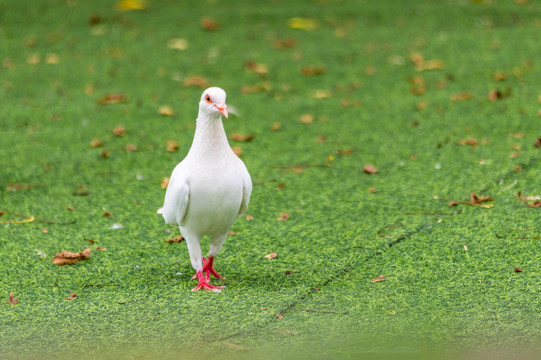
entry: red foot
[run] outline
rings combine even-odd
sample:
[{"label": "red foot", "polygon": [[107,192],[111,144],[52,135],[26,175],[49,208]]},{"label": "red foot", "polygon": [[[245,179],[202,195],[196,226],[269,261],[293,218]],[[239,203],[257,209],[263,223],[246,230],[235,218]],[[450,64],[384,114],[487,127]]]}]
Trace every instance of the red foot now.
[{"label": "red foot", "polygon": [[214,286],[208,283],[208,272],[206,278],[203,274],[203,271],[198,271],[195,276],[199,279],[198,285],[191,290],[193,291],[197,291],[201,289],[209,290],[211,291],[220,292],[222,288],[225,288],[225,286]]},{"label": "red foot", "polygon": [[[220,275],[214,270],[212,265],[213,263],[214,257],[209,256],[206,260],[203,256],[202,260],[203,262],[203,267],[202,272],[205,273],[205,278],[207,282],[209,281],[210,277],[210,272],[215,277],[219,279],[226,280],[226,278],[225,278]],[[192,278],[192,279],[196,279],[198,276],[196,273]]]}]

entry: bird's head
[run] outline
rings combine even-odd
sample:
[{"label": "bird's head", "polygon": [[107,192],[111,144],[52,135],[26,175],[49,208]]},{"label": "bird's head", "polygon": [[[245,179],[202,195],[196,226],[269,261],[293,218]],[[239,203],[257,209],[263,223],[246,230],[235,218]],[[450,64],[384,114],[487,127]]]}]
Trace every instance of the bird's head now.
[{"label": "bird's head", "polygon": [[226,100],[226,94],[224,90],[220,88],[216,87],[212,87],[205,90],[202,95],[199,105],[200,112],[202,112],[208,116],[217,117],[221,114],[228,118],[227,106],[225,102]]}]

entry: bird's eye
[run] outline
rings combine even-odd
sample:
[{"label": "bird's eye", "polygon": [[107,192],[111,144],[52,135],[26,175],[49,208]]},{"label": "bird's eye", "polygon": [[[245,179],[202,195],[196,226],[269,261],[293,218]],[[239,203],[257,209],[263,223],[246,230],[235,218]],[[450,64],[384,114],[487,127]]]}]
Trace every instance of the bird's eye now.
[{"label": "bird's eye", "polygon": [[205,96],[205,101],[208,103],[212,103],[212,100],[210,96],[208,95]]}]

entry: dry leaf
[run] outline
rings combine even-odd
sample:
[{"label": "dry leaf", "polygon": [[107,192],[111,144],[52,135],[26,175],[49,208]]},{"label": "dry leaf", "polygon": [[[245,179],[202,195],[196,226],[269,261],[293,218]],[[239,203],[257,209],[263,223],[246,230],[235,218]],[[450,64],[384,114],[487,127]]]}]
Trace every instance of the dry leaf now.
[{"label": "dry leaf", "polygon": [[[282,125],[280,122],[276,122],[272,124],[271,129],[272,131],[276,131],[280,129]],[[541,145],[541,138],[540,140],[540,147]]]},{"label": "dry leaf", "polygon": [[458,145],[469,145],[473,147],[476,147],[478,144],[478,140],[474,138],[465,138],[467,139],[460,140],[455,143]]},{"label": "dry leaf", "polygon": [[281,313],[277,313],[279,314],[276,314],[276,316],[279,320],[283,320],[283,315]]},{"label": "dry leaf", "polygon": [[233,152],[239,157],[241,157],[243,153],[241,148],[237,146],[233,146],[235,147],[232,147]]},{"label": "dry leaf", "polygon": [[299,271],[297,270],[287,270],[286,272],[285,270],[285,275],[290,275],[294,273],[296,273]]},{"label": "dry leaf", "polygon": [[183,241],[184,240],[183,236],[176,236],[178,237],[171,238],[167,240],[164,241],[167,243],[179,243]]},{"label": "dry leaf", "polygon": [[174,116],[174,112],[173,112],[172,108],[166,105],[163,105],[159,107],[158,112],[160,115],[165,116],[170,116],[168,117]]},{"label": "dry leaf", "polygon": [[113,129],[113,133],[114,135],[119,137],[123,136],[125,132],[125,128],[122,126],[118,126]]},{"label": "dry leaf", "polygon": [[108,248],[97,246],[96,245],[95,250],[100,251],[106,251],[107,249]]},{"label": "dry leaf", "polygon": [[167,46],[169,49],[176,50],[181,50],[179,51],[186,50],[188,47],[188,42],[186,39],[180,38],[172,38],[167,42]]},{"label": "dry leaf", "polygon": [[291,29],[312,30],[316,28],[317,24],[315,20],[313,19],[304,18],[298,17],[295,17],[288,19],[287,23],[288,25]]},{"label": "dry leaf", "polygon": [[382,275],[378,276],[378,277],[371,280],[372,283],[384,281],[386,280],[386,277],[383,275]]},{"label": "dry leaf", "polygon": [[346,156],[350,155],[355,151],[351,148],[344,150],[340,148],[337,150],[338,155],[342,156]]},{"label": "dry leaf", "polygon": [[252,61],[247,61],[245,64],[246,69],[250,71],[255,73],[264,78],[268,75],[268,69],[266,64],[257,63]]},{"label": "dry leaf", "polygon": [[375,188],[370,188],[367,190],[371,193],[375,193],[379,191]]},{"label": "dry leaf", "polygon": [[127,144],[125,148],[125,151],[128,152],[133,152],[137,150],[137,148],[135,144]]},{"label": "dry leaf", "polygon": [[78,295],[75,293],[73,293],[67,297],[67,300],[71,300],[77,297]]},{"label": "dry leaf", "polygon": [[507,75],[504,73],[500,71],[497,71],[493,76],[493,80],[498,82],[499,81],[503,81],[507,79]]},{"label": "dry leaf", "polygon": [[41,232],[45,234],[49,233],[48,229],[44,228],[40,229],[43,231]]},{"label": "dry leaf", "polygon": [[45,63],[54,65],[58,64],[59,60],[59,58],[57,54],[53,53],[50,53],[46,55]]},{"label": "dry leaf", "polygon": [[318,99],[324,99],[329,98],[333,95],[332,94],[329,90],[325,90],[319,89],[321,90],[316,90],[311,93],[311,97]]},{"label": "dry leaf", "polygon": [[126,96],[122,94],[109,94],[99,99],[98,103],[103,105],[104,104],[113,104],[126,102],[127,100]]},{"label": "dry leaf", "polygon": [[100,147],[104,145],[104,144],[101,140],[97,139],[93,139],[90,143],[91,147],[95,148],[96,147]]},{"label": "dry leaf", "polygon": [[411,85],[410,89],[410,93],[414,95],[421,95],[425,93],[427,89],[427,86],[425,81],[423,77],[417,76],[418,77],[413,77],[410,81]]},{"label": "dry leaf", "polygon": [[240,234],[241,233],[235,232],[228,232],[228,236],[235,236]]},{"label": "dry leaf", "polygon": [[37,65],[41,61],[41,57],[40,54],[34,53],[28,56],[26,60],[28,64],[33,65]]},{"label": "dry leaf", "polygon": [[270,90],[270,87],[268,83],[264,82],[263,83],[252,85],[246,85],[242,87],[241,93],[244,94],[253,93],[257,93]]},{"label": "dry leaf", "polygon": [[516,267],[515,269],[514,267],[514,272],[518,273],[519,272],[523,272],[523,269]]},{"label": "dry leaf", "polygon": [[272,259],[276,257],[277,255],[277,253],[275,252],[268,254],[264,256],[264,257],[268,259]]},{"label": "dry leaf", "polygon": [[75,253],[68,252],[63,249],[61,253],[57,253],[53,259],[53,264],[58,265],[69,265],[76,264],[80,260],[88,260],[91,250],[87,249],[81,252]]},{"label": "dry leaf", "polygon": [[509,97],[511,93],[511,89],[509,88],[508,88],[504,91],[506,92],[503,92],[497,89],[493,90],[490,91],[488,97],[490,101],[494,101],[505,98]]},{"label": "dry leaf", "polygon": [[183,83],[185,84],[183,85],[187,87],[189,86],[193,86],[203,88],[207,88],[211,85],[210,84],[206,79],[200,76],[190,76],[185,79]]},{"label": "dry leaf", "polygon": [[250,348],[248,347],[236,344],[224,341],[221,343],[230,349],[235,350],[250,350]]},{"label": "dry leaf", "polygon": [[104,150],[103,152],[102,150],[101,156],[104,158],[108,158],[109,156],[109,152]]},{"label": "dry leaf", "polygon": [[230,138],[236,141],[242,142],[246,142],[250,141],[254,139],[254,135],[245,135],[237,133],[232,133],[234,134],[231,134]]},{"label": "dry leaf", "polygon": [[166,189],[167,189],[170,179],[169,177],[166,177],[162,179],[161,184],[161,188],[165,190]]},{"label": "dry leaf", "polygon": [[204,30],[213,31],[214,31],[218,30],[219,26],[215,19],[214,19],[210,17],[203,17],[200,22],[201,26]]},{"label": "dry leaf", "polygon": [[364,166],[363,171],[366,173],[370,174],[374,174],[378,173],[378,169],[376,168],[372,165],[370,164],[368,164]]},{"label": "dry leaf", "polygon": [[452,201],[448,203],[448,206],[451,207],[458,205],[458,202],[456,201]]},{"label": "dry leaf", "polygon": [[286,213],[282,213],[281,212],[280,217],[277,218],[278,221],[288,220],[291,217]]},{"label": "dry leaf", "polygon": [[469,93],[465,92],[461,92],[463,93],[453,94],[451,95],[450,99],[452,102],[456,102],[466,100],[473,98],[473,95]]},{"label": "dry leaf", "polygon": [[103,216],[108,217],[113,217],[113,214],[109,212],[105,212],[104,211]]},{"label": "dry leaf", "polygon": [[309,114],[304,114],[300,116],[299,121],[306,124],[314,122],[315,118],[313,115]]},{"label": "dry leaf", "polygon": [[169,152],[174,152],[178,150],[179,149],[179,145],[176,142],[176,141],[168,139],[167,141],[166,139],[166,145],[167,143],[166,150]]},{"label": "dry leaf", "polygon": [[246,220],[253,220],[254,218],[252,215],[248,214],[246,216]]},{"label": "dry leaf", "polygon": [[116,4],[116,9],[122,11],[139,11],[144,10],[146,9],[146,5],[144,0],[121,0]]},{"label": "dry leaf", "polygon": [[273,39],[272,42],[274,48],[279,49],[287,49],[292,48],[296,46],[296,39],[294,38],[287,38],[282,40],[280,39]]},{"label": "dry leaf", "polygon": [[14,293],[12,292],[11,291],[8,299],[8,302],[10,305],[14,305],[18,303],[19,299],[20,298],[14,298]]},{"label": "dry leaf", "polygon": [[533,208],[534,207],[541,207],[541,201],[538,200],[533,203],[530,203],[526,201],[530,198],[526,196],[521,196],[521,192],[519,191],[517,194],[518,199],[526,205]]},{"label": "dry leaf", "polygon": [[490,197],[478,197],[473,191],[470,196],[471,202],[474,204],[478,204],[482,202],[490,201],[494,201],[494,199]]},{"label": "dry leaf", "polygon": [[73,211],[76,209],[72,206],[70,205],[67,205],[66,208],[68,211]]},{"label": "dry leaf", "polygon": [[536,139],[536,140],[534,144],[534,146],[538,148],[541,147],[541,138],[540,138]]},{"label": "dry leaf", "polygon": [[319,75],[324,74],[326,71],[327,70],[323,67],[304,67],[301,69],[301,73],[306,76]]}]

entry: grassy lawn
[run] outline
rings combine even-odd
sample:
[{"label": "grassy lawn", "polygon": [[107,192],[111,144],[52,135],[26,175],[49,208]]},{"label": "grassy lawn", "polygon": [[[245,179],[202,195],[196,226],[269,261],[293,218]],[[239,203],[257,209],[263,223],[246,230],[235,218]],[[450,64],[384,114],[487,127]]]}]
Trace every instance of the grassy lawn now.
[{"label": "grassy lawn", "polygon": [[[533,0],[423,1],[206,1],[30,1],[0,0],[0,358],[50,358],[75,354],[84,358],[310,358],[437,357],[534,356],[541,340],[541,253],[540,208],[530,207],[541,193],[539,178],[541,94],[540,49],[541,4]],[[191,147],[200,92],[209,85],[222,87],[239,114],[223,121],[228,134],[253,135],[253,141],[229,141],[239,149],[255,183],[247,218],[238,218],[214,266],[228,280],[222,293],[190,292],[195,283],[185,243],[165,243],[179,233],[156,214],[165,196],[161,184]],[[75,265],[57,266],[51,260],[61,249],[76,253],[90,247],[90,258]],[[471,192],[494,200],[469,205]],[[378,170],[373,175],[364,170],[369,163]],[[19,302],[8,305],[10,291]],[[382,274],[386,280],[371,282]]]}]

